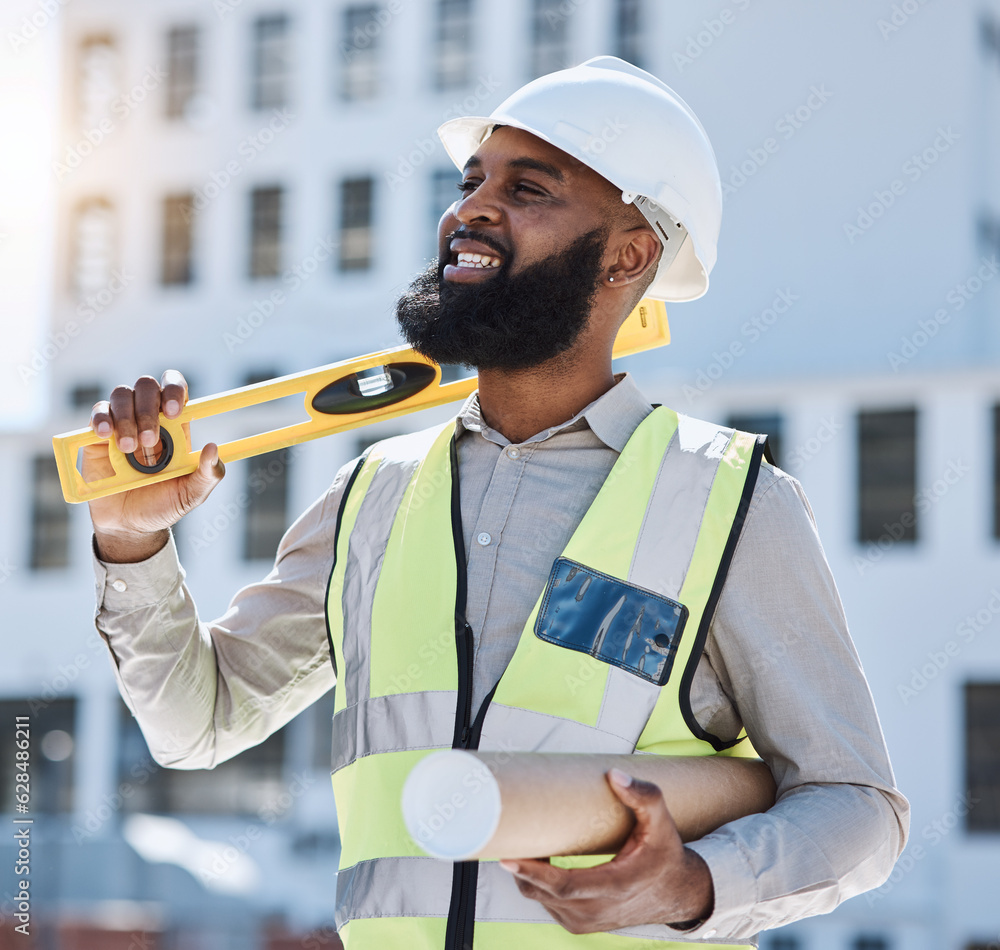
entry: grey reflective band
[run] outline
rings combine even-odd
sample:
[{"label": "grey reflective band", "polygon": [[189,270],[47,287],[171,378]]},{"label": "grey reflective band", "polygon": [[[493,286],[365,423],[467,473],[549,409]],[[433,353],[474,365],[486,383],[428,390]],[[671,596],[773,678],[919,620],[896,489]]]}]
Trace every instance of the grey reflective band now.
[{"label": "grey reflective band", "polygon": [[[343,517],[344,513],[351,490],[361,471],[367,459],[370,449],[360,456],[345,486],[338,509],[335,526],[332,549],[334,555],[324,597],[324,603],[328,603],[330,595],[330,587],[333,582],[336,566],[336,560]],[[330,651],[330,656],[335,678],[339,681],[339,672],[337,668],[329,610],[324,611],[327,639]]]},{"label": "grey reflective band", "polygon": [[455,694],[450,691],[426,691],[415,693],[404,693],[370,698],[342,709],[333,717],[333,773],[362,756],[405,749],[451,748],[452,740]]},{"label": "grey reflective band", "polygon": [[344,626],[342,647],[345,667],[338,688],[344,689],[349,703],[362,703],[370,694],[371,624],[375,582],[394,522],[395,515],[407,486],[419,463],[419,458],[406,463],[388,462],[382,459],[362,502],[350,537],[343,589],[343,608],[345,617],[351,617],[351,623]]},{"label": "grey reflective band", "polygon": [[[691,563],[711,490],[724,452],[733,434],[732,430],[678,414],[678,428],[671,438],[662,459],[647,506],[627,577],[628,582],[673,599],[678,598]],[[597,726],[603,733],[639,737],[660,695],[660,687],[640,680],[625,670],[613,667],[609,670]],[[689,661],[697,666],[701,651]],[[687,630],[685,636],[695,636],[696,630]],[[681,669],[672,674],[681,675]]]},{"label": "grey reflective band", "polygon": [[[338,929],[352,919],[396,917],[421,917],[444,918],[448,915],[453,864],[428,857],[394,857],[365,861],[339,872],[337,878],[337,906],[335,918]],[[480,862],[476,912],[476,923],[519,923],[558,926],[540,903],[521,895],[512,875],[494,862]],[[609,933],[641,940],[676,941],[684,938],[666,925],[643,925],[616,930]],[[714,939],[685,941],[693,943],[724,944],[747,947],[747,940],[729,941]]]},{"label": "grey reflective band", "polygon": [[446,917],[449,909],[453,864],[429,857],[394,857],[364,861],[337,873],[335,922],[339,930],[348,920],[378,917]]},{"label": "grey reflective band", "polygon": [[[704,447],[715,443],[720,428],[679,414],[678,426],[664,454],[646,509],[627,579],[632,583],[672,599],[678,598],[691,562],[711,489],[717,472],[718,460],[705,457]],[[731,436],[732,430],[721,430]]]}]

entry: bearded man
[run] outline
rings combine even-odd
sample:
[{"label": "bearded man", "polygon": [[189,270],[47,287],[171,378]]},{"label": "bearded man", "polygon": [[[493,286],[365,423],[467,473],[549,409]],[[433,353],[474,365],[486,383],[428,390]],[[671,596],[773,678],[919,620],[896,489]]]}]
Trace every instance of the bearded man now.
[{"label": "bearded man", "polygon": [[[686,301],[704,294],[715,255],[722,196],[712,148],[691,109],[657,78],[607,56],[529,83],[487,117],[456,119],[441,128],[442,140],[463,173],[460,196],[439,222],[439,257],[399,300],[396,313],[405,338],[426,357],[477,369],[479,389],[446,426],[385,441],[338,472],[329,490],[288,529],[270,576],[238,593],[221,619],[201,623],[183,581],[169,528],[205,499],[224,473],[212,443],[192,475],[92,502],[101,629],[113,654],[119,685],[161,765],[208,768],[265,738],[336,684],[333,781],[344,844],[336,895],[338,924],[347,947],[546,947],[753,946],[758,932],[819,912],[885,880],[906,840],[908,809],[894,782],[876,714],[807,503],[796,481],[762,458],[763,440],[650,405],[628,375],[615,376],[610,358],[617,330],[642,296]],[[397,814],[402,779],[420,757],[436,747],[696,755],[738,754],[752,743],[778,783],[777,803],[768,812],[740,819],[685,847],[657,787],[614,772],[609,784],[637,818],[630,839],[614,859],[588,868],[571,861],[440,862],[414,853]],[[604,579],[631,597],[669,596],[685,610],[686,626],[649,661],[607,663],[594,654],[595,619],[580,608],[560,643],[542,635],[547,593],[568,577],[566,570]],[[159,413],[176,418],[188,395],[183,377],[170,371],[115,390],[92,414],[94,430],[126,452],[157,443]],[[107,471],[107,447],[88,450],[89,479]]]}]

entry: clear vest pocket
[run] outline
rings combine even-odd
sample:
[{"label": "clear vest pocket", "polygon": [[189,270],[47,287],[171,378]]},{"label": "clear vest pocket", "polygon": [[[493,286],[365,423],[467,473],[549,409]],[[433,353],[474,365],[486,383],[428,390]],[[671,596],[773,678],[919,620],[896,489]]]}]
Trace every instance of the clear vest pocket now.
[{"label": "clear vest pocket", "polygon": [[668,682],[679,641],[688,617],[688,608],[678,602],[587,567],[564,557],[558,557],[553,565],[534,627],[535,634],[544,641],[588,654],[599,660],[619,667],[659,686]]}]

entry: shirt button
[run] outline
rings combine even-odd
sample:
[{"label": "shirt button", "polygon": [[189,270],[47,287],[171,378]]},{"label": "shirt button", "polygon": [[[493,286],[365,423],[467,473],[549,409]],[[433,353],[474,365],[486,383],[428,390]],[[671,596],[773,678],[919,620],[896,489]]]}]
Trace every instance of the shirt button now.
[{"label": "shirt button", "polygon": [[508,457],[515,460],[519,458],[521,454],[520,450],[516,447],[511,446],[506,449],[506,453]]},{"label": "shirt button", "polygon": [[487,546],[491,544],[492,538],[490,534],[486,532],[481,532],[477,537],[477,542],[482,546]]},{"label": "shirt button", "polygon": [[127,589],[127,583],[123,580],[119,579],[112,582],[112,586],[115,591],[120,592],[125,592]]}]

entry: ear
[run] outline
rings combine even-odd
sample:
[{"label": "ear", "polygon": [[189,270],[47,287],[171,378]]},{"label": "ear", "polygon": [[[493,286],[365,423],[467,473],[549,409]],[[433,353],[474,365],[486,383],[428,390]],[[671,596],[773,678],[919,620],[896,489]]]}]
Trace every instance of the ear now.
[{"label": "ear", "polygon": [[607,278],[612,287],[624,287],[641,280],[655,269],[663,247],[652,229],[645,225],[632,229],[621,235],[621,243],[616,258],[608,269]]}]

